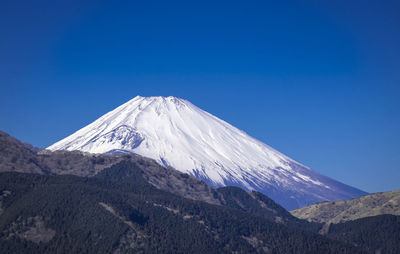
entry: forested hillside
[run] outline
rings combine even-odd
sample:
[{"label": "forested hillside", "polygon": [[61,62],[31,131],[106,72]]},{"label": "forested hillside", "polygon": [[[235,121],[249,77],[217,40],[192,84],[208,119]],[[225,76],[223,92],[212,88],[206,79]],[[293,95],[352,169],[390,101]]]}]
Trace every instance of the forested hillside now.
[{"label": "forested hillside", "polygon": [[[147,183],[141,175],[140,169],[128,162],[123,162],[103,171],[96,178],[88,178],[73,176],[49,176],[33,174],[11,173],[0,173],[0,188],[2,192],[2,206],[3,212],[0,218],[0,248],[8,253],[123,253],[226,253],[230,252],[249,253],[265,252],[278,253],[362,253],[361,249],[332,240],[311,232],[287,227],[253,215],[234,209],[186,199],[158,189]],[[113,181],[121,174],[126,175],[130,175],[125,182]]]}]

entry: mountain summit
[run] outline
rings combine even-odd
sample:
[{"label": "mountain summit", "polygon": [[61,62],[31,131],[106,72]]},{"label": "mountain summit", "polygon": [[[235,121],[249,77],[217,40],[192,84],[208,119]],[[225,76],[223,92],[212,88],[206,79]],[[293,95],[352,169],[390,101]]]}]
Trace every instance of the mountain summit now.
[{"label": "mountain summit", "polygon": [[316,173],[307,167],[293,160],[224,121],[200,109],[186,100],[174,97],[145,97],[137,96],[66,138],[47,148],[51,150],[77,150],[93,153],[134,153],[154,159],[163,165],[172,167],[182,172],[193,175],[214,187],[227,186],[231,185],[240,187],[246,190],[255,190],[264,193],[288,209],[292,209],[322,201],[347,199],[362,196],[366,193]]}]

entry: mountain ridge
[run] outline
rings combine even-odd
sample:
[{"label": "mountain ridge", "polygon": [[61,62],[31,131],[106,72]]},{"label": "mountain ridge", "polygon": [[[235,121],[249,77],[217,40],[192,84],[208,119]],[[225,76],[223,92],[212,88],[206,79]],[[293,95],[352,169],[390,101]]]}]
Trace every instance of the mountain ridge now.
[{"label": "mountain ridge", "polygon": [[165,167],[160,165],[152,159],[133,154],[118,154],[110,155],[85,153],[78,151],[57,151],[53,152],[46,150],[42,150],[39,152],[29,149],[30,145],[22,142],[5,133],[0,130],[0,172],[8,172],[31,173],[46,175],[73,175],[81,177],[98,177],[104,173],[104,170],[121,162],[130,163],[135,167],[134,171],[123,171],[118,174],[113,173],[112,178],[116,181],[123,183],[131,180],[132,175],[138,175],[148,183],[158,189],[163,190],[188,199],[206,202],[210,204],[223,206],[233,208],[259,216],[271,221],[276,221],[287,226],[311,230],[317,232],[320,225],[317,223],[309,223],[293,216],[282,207],[266,196],[257,192],[253,192],[249,193],[237,187],[225,187],[217,189],[212,188],[202,181],[194,177],[176,170],[170,167]]}]

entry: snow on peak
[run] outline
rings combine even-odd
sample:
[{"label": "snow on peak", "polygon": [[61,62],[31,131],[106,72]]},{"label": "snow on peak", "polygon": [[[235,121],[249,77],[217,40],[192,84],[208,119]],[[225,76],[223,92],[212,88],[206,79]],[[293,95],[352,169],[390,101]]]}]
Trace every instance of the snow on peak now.
[{"label": "snow on peak", "polygon": [[365,193],[318,174],[222,120],[200,109],[186,100],[172,96],[166,97],[145,97],[137,96],[131,100],[104,115],[95,121],[66,138],[52,145],[47,149],[54,150],[79,150],[92,153],[106,153],[112,151],[121,151],[134,153],[154,159],[161,164],[195,176],[215,187],[230,185],[238,186],[248,190],[256,190],[266,194],[288,208],[293,208],[324,200],[352,198]]}]

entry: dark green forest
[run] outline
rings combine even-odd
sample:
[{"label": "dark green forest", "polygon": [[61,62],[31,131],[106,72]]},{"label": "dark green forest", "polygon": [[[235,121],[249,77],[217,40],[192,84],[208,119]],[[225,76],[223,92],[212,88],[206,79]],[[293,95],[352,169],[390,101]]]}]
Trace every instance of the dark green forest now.
[{"label": "dark green forest", "polygon": [[332,238],[350,243],[356,246],[362,246],[363,248],[368,250],[372,253],[388,253],[395,254],[400,253],[400,216],[388,215],[379,215],[377,216],[369,217],[337,224],[333,224],[330,226],[328,235]]},{"label": "dark green forest", "polygon": [[[100,172],[97,176],[91,178],[66,175],[55,176],[9,172],[0,174],[0,186],[3,212],[0,218],[0,248],[3,253],[233,253],[364,253],[364,250],[337,240],[333,240],[309,231],[273,222],[261,214],[257,215],[257,211],[247,212],[235,207],[213,205],[198,201],[191,200],[157,189],[145,181],[139,168],[130,162],[122,162]],[[42,235],[42,241],[35,241],[29,238],[32,231]],[[229,197],[228,193],[224,193],[224,197]]]}]

